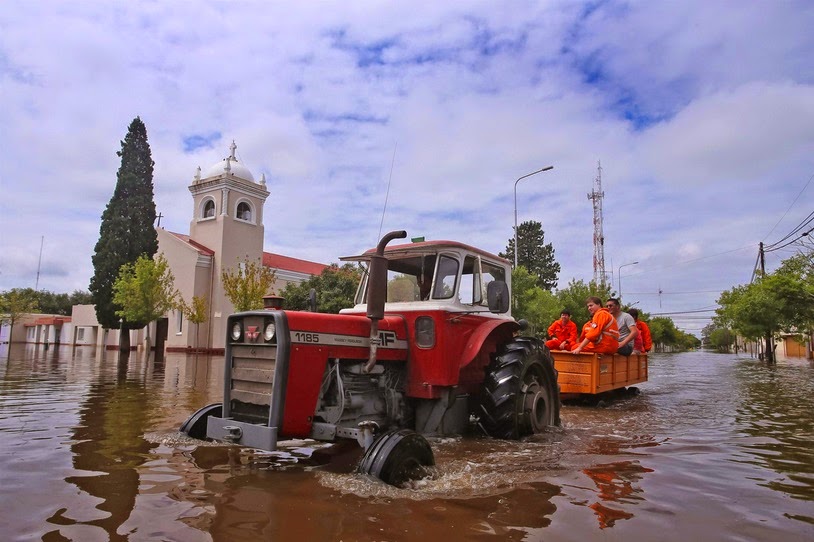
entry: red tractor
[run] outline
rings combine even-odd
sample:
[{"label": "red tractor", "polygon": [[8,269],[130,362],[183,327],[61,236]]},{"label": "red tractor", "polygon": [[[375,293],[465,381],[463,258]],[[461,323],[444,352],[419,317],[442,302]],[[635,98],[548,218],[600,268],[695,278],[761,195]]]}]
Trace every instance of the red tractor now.
[{"label": "red tractor", "polygon": [[365,450],[358,469],[395,486],[418,475],[424,466],[435,464],[431,448],[423,435],[461,435],[475,419],[485,433],[495,438],[517,439],[560,424],[560,401],[556,372],[549,350],[537,339],[519,336],[521,326],[510,316],[510,261],[455,241],[433,241],[387,246],[390,241],[406,237],[404,230],[385,234],[375,250],[341,260],[368,264],[357,293],[356,305],[337,314],[279,310],[241,312],[228,317],[223,402],[199,409],[180,429],[191,437],[215,439],[273,452],[279,440],[309,438],[324,442],[355,438]]}]

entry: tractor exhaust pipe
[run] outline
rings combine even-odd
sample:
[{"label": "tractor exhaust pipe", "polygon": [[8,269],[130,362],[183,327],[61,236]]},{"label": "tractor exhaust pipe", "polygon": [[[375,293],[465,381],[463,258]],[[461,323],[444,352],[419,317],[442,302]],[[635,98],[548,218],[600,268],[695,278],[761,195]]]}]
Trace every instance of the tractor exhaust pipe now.
[{"label": "tractor exhaust pipe", "polygon": [[381,239],[377,246],[376,253],[371,256],[369,274],[367,306],[367,316],[371,321],[369,358],[364,368],[364,373],[369,373],[376,364],[377,347],[380,343],[378,328],[379,321],[384,317],[384,307],[387,295],[387,259],[384,255],[384,251],[387,244],[394,239],[406,238],[407,234],[404,230],[389,232]]}]

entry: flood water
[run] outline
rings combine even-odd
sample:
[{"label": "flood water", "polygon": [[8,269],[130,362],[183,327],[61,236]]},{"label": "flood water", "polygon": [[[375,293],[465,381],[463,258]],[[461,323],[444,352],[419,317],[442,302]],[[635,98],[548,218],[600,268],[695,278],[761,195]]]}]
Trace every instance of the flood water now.
[{"label": "flood water", "polygon": [[117,353],[85,348],[4,345],[0,347],[0,538],[5,541],[141,541],[368,540],[443,541],[472,540],[744,540],[814,540],[814,367],[806,360],[784,361],[770,367],[755,359],[702,352],[651,355],[649,382],[640,386],[642,394],[617,401],[604,408],[566,404],[562,411],[563,428],[520,443],[473,437],[431,441],[438,465],[433,477],[409,489],[396,489],[343,470],[339,461],[325,465],[309,442],[291,443],[282,453],[268,454],[187,439],[176,428],[198,407],[221,399],[222,357],[170,355],[160,364],[134,352],[126,363],[117,363]]}]

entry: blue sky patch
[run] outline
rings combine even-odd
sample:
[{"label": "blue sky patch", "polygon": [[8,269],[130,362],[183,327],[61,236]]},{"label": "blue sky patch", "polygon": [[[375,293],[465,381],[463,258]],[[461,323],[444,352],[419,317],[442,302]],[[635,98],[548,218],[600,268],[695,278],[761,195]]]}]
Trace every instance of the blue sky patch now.
[{"label": "blue sky patch", "polygon": [[220,131],[214,131],[207,134],[195,134],[183,137],[182,141],[183,147],[185,153],[191,153],[203,148],[211,149],[221,139],[222,135]]}]

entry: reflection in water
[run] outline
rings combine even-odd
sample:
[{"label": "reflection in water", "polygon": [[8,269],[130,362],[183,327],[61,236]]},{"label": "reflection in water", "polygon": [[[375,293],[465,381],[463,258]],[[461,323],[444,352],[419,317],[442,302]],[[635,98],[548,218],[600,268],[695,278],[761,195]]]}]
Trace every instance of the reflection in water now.
[{"label": "reflection in water", "polygon": [[351,472],[354,453],[333,457],[329,450],[295,442],[276,455],[193,440],[178,433],[178,425],[200,406],[221,400],[223,357],[168,355],[164,361],[133,351],[126,363],[117,364],[117,354],[91,348],[0,346],[0,463],[3,540],[117,540],[230,541],[271,539],[456,541],[483,538],[502,540],[586,540],[614,533],[635,540],[814,540],[814,450],[814,367],[806,363],[780,362],[773,369],[753,360],[703,353],[651,356],[650,380],[640,394],[600,408],[568,406],[563,409],[564,428],[519,442],[509,442],[473,437],[431,440],[438,464],[433,476],[407,490],[390,487]]},{"label": "reflection in water", "polygon": [[643,473],[653,472],[653,470],[643,467],[636,461],[622,461],[620,462],[598,465],[582,470],[596,484],[601,502],[595,502],[588,506],[594,510],[598,517],[600,528],[612,527],[617,520],[633,518],[634,514],[605,504],[609,502],[622,504],[627,503],[633,503],[643,500],[642,491],[637,483],[642,477]]},{"label": "reflection in water", "polygon": [[149,450],[155,446],[143,438],[147,424],[150,406],[149,396],[142,382],[127,379],[129,355],[117,359],[116,382],[106,382],[102,373],[90,386],[85,399],[80,407],[78,424],[74,428],[72,436],[73,467],[82,474],[65,478],[66,482],[74,484],[81,490],[99,501],[95,508],[107,513],[100,517],[85,520],[83,510],[74,510],[69,506],[61,508],[46,521],[58,525],[93,525],[105,530],[110,540],[127,540],[127,536],[118,532],[119,527],[126,521],[134,507],[139,488],[139,477],[137,469],[148,458]]},{"label": "reflection in water", "polygon": [[[739,390],[739,400],[736,417],[739,428],[743,434],[739,436],[738,442],[743,452],[738,460],[769,468],[783,476],[764,482],[766,486],[799,499],[814,501],[814,410],[814,381],[810,364],[801,360],[780,365],[765,367],[755,364],[743,364],[735,373]],[[814,518],[806,519],[814,524]]]}]

